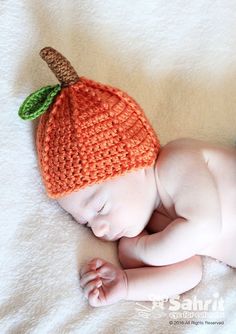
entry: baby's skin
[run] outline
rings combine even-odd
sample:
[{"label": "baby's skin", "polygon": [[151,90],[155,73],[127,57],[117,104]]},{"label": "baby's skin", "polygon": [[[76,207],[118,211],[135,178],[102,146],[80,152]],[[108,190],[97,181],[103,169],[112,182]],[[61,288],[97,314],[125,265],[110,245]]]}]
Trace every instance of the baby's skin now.
[{"label": "baby's skin", "polygon": [[189,138],[181,138],[172,141],[162,147],[154,166],[130,172],[110,180],[85,188],[59,199],[58,203],[80,223],[87,224],[98,238],[109,241],[119,240],[118,249],[118,256],[122,269],[101,258],[94,258],[83,266],[80,271],[80,284],[90,305],[96,307],[112,304],[122,300],[133,300],[138,301],[159,300],[183,293],[193,288],[201,281],[202,273],[201,256],[209,256],[219,260],[236,269],[236,148],[215,144]]}]

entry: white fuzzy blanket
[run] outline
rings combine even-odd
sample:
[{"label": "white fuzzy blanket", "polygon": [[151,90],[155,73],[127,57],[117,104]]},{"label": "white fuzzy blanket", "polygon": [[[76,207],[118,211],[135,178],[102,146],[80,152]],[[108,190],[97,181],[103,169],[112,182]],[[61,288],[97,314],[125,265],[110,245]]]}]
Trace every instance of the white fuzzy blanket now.
[{"label": "white fuzzy blanket", "polygon": [[192,312],[195,318],[177,319],[190,322],[169,324],[173,315],[167,302],[164,308],[150,302],[122,302],[107,307],[93,308],[88,305],[79,286],[79,269],[83,263],[95,256],[100,256],[118,265],[116,242],[107,243],[97,239],[87,230],[77,224],[54,202],[45,195],[37,164],[34,136],[36,122],[25,122],[17,116],[19,106],[29,94],[41,87],[58,82],[38,54],[42,47],[51,46],[63,53],[72,63],[80,75],[121,88],[126,91],[141,104],[159,135],[162,145],[176,137],[186,136],[234,145],[236,137],[236,2],[228,0],[170,1],[162,0],[138,1],[128,0],[69,0],[35,1],[17,0],[0,0],[1,36],[0,40],[1,64],[1,110],[0,119],[1,133],[0,142],[1,146],[0,201],[1,208],[0,239],[0,334],[122,333],[235,333],[236,327],[235,313],[236,309],[236,279],[235,270],[213,259],[205,257],[203,280],[197,287],[181,297],[183,307],[184,298],[207,300],[220,300],[224,302],[223,324],[206,324],[205,320],[211,321],[212,312],[208,312],[205,317],[196,318],[199,311]]}]

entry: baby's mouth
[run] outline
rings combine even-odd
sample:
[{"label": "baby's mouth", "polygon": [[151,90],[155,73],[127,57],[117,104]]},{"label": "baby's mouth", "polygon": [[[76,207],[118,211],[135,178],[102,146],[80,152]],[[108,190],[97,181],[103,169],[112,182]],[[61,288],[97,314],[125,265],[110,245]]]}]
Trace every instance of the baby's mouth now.
[{"label": "baby's mouth", "polygon": [[117,240],[123,236],[123,231],[121,232],[115,236],[115,237],[110,240],[112,241]]},{"label": "baby's mouth", "polygon": [[111,238],[108,236],[104,237],[100,237],[100,239],[107,241],[114,241],[120,239],[123,235],[124,237],[124,231],[122,230],[121,232],[117,234],[113,237]]},{"label": "baby's mouth", "polygon": [[122,233],[120,233],[111,238],[109,237],[100,237],[100,239],[107,241],[114,241],[119,239],[120,237],[121,239]]}]

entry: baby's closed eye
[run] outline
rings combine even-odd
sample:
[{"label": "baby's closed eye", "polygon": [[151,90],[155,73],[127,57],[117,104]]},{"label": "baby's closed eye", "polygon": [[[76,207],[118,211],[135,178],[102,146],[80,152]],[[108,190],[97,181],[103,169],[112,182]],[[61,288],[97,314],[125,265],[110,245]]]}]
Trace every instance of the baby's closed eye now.
[{"label": "baby's closed eye", "polygon": [[[97,212],[97,214],[100,214],[103,210],[106,204],[106,202]],[[89,228],[91,227],[91,225],[90,227],[89,222],[88,222],[84,225]]]}]

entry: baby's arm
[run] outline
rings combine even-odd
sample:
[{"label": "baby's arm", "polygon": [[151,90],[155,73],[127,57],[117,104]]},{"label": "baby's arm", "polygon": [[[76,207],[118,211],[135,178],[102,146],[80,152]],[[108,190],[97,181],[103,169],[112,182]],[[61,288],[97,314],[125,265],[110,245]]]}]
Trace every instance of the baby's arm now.
[{"label": "baby's arm", "polygon": [[95,258],[83,265],[80,271],[80,285],[86,298],[91,306],[98,307],[113,304],[121,300],[152,301],[156,301],[172,297],[180,294],[193,288],[200,282],[202,274],[201,263],[201,259],[198,255],[191,258],[173,265],[162,267],[146,267],[123,270],[100,258]]},{"label": "baby's arm", "polygon": [[159,158],[159,164],[157,164],[159,178],[173,202],[177,218],[172,221],[163,231],[150,235],[145,235],[134,241],[130,240],[134,257],[148,265],[153,265],[157,266],[170,264],[184,260],[197,254],[211,243],[214,242],[221,232],[221,204],[216,183],[213,176],[203,158],[203,155],[193,149],[189,150],[179,148],[167,151]]},{"label": "baby's arm", "polygon": [[[197,254],[205,247],[209,245],[214,240],[215,232],[201,228],[201,220],[198,226],[195,222],[188,221],[183,218],[177,218],[161,232],[150,235],[145,235],[138,240],[135,252],[138,256],[138,259],[147,265],[151,265],[158,266],[172,264],[184,260]],[[208,223],[207,219],[202,218],[202,222],[206,224]]]},{"label": "baby's arm", "polygon": [[159,300],[181,294],[193,288],[201,281],[202,273],[201,256],[193,256],[193,257],[178,263],[162,267],[146,267],[131,269],[125,269],[124,271],[127,277],[127,284],[128,290],[126,300],[142,301],[154,300]]}]

